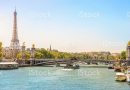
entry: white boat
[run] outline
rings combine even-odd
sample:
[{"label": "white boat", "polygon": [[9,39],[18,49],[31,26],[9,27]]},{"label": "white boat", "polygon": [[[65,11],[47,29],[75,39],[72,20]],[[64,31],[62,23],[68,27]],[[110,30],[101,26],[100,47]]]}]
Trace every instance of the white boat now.
[{"label": "white boat", "polygon": [[127,70],[126,75],[128,84],[130,84],[130,70]]},{"label": "white boat", "polygon": [[126,82],[126,78],[127,80],[125,73],[120,72],[116,73],[116,75],[115,80],[121,82]]}]

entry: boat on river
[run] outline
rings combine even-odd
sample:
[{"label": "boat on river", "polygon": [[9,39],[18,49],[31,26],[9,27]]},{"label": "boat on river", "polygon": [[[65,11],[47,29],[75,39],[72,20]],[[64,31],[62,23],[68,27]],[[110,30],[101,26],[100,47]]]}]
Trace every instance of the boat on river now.
[{"label": "boat on river", "polygon": [[130,86],[130,70],[127,70],[126,75],[127,81]]},{"label": "boat on river", "polygon": [[108,68],[109,69],[114,69],[114,66],[113,65],[109,65]]},{"label": "boat on river", "polygon": [[71,65],[73,64],[68,64],[63,68],[66,69],[80,69],[80,66],[77,64]]},{"label": "boat on river", "polygon": [[119,72],[117,73],[116,74],[116,78],[115,76],[116,81],[121,82],[126,82],[127,81],[127,77],[126,77],[125,73]]}]

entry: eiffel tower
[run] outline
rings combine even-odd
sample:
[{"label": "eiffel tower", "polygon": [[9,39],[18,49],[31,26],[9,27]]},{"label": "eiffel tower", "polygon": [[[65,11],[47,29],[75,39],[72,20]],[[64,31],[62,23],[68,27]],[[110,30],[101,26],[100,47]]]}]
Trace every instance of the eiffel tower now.
[{"label": "eiffel tower", "polygon": [[18,51],[19,53],[20,48],[19,39],[18,38],[17,25],[17,13],[15,8],[14,15],[14,19],[13,26],[13,30],[12,39],[10,44],[11,56],[12,58],[16,58]]}]

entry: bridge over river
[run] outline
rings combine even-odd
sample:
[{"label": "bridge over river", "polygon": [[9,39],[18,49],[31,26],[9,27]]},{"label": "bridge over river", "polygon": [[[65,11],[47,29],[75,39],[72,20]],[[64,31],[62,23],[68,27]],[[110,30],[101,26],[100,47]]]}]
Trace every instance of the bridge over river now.
[{"label": "bridge over river", "polygon": [[[61,66],[59,65],[61,64],[65,64],[72,63],[70,64],[77,63],[92,64],[98,64],[98,63],[106,65],[111,64],[113,64],[117,61],[111,60],[85,60],[71,59],[72,60],[62,59],[57,60],[51,59],[36,59],[32,60],[17,60],[18,63],[22,66],[23,65],[38,66],[53,65]],[[128,62],[125,60],[121,60],[121,63]]]}]

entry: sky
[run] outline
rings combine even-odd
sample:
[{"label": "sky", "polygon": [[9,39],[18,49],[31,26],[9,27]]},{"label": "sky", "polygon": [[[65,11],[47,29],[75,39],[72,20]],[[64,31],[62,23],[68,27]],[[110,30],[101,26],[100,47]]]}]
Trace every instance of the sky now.
[{"label": "sky", "polygon": [[31,47],[33,43],[38,48],[47,48],[51,45],[53,49],[58,49],[59,51],[72,52],[81,52],[102,51],[109,51],[114,53],[119,52],[126,49],[127,42],[130,40],[130,0],[0,0],[0,41],[2,42],[4,47],[8,47],[10,44],[11,39],[12,35],[13,25],[13,13],[15,9],[16,8],[18,15],[17,14],[18,22],[18,34],[21,46],[24,41],[26,45],[26,46]]}]

